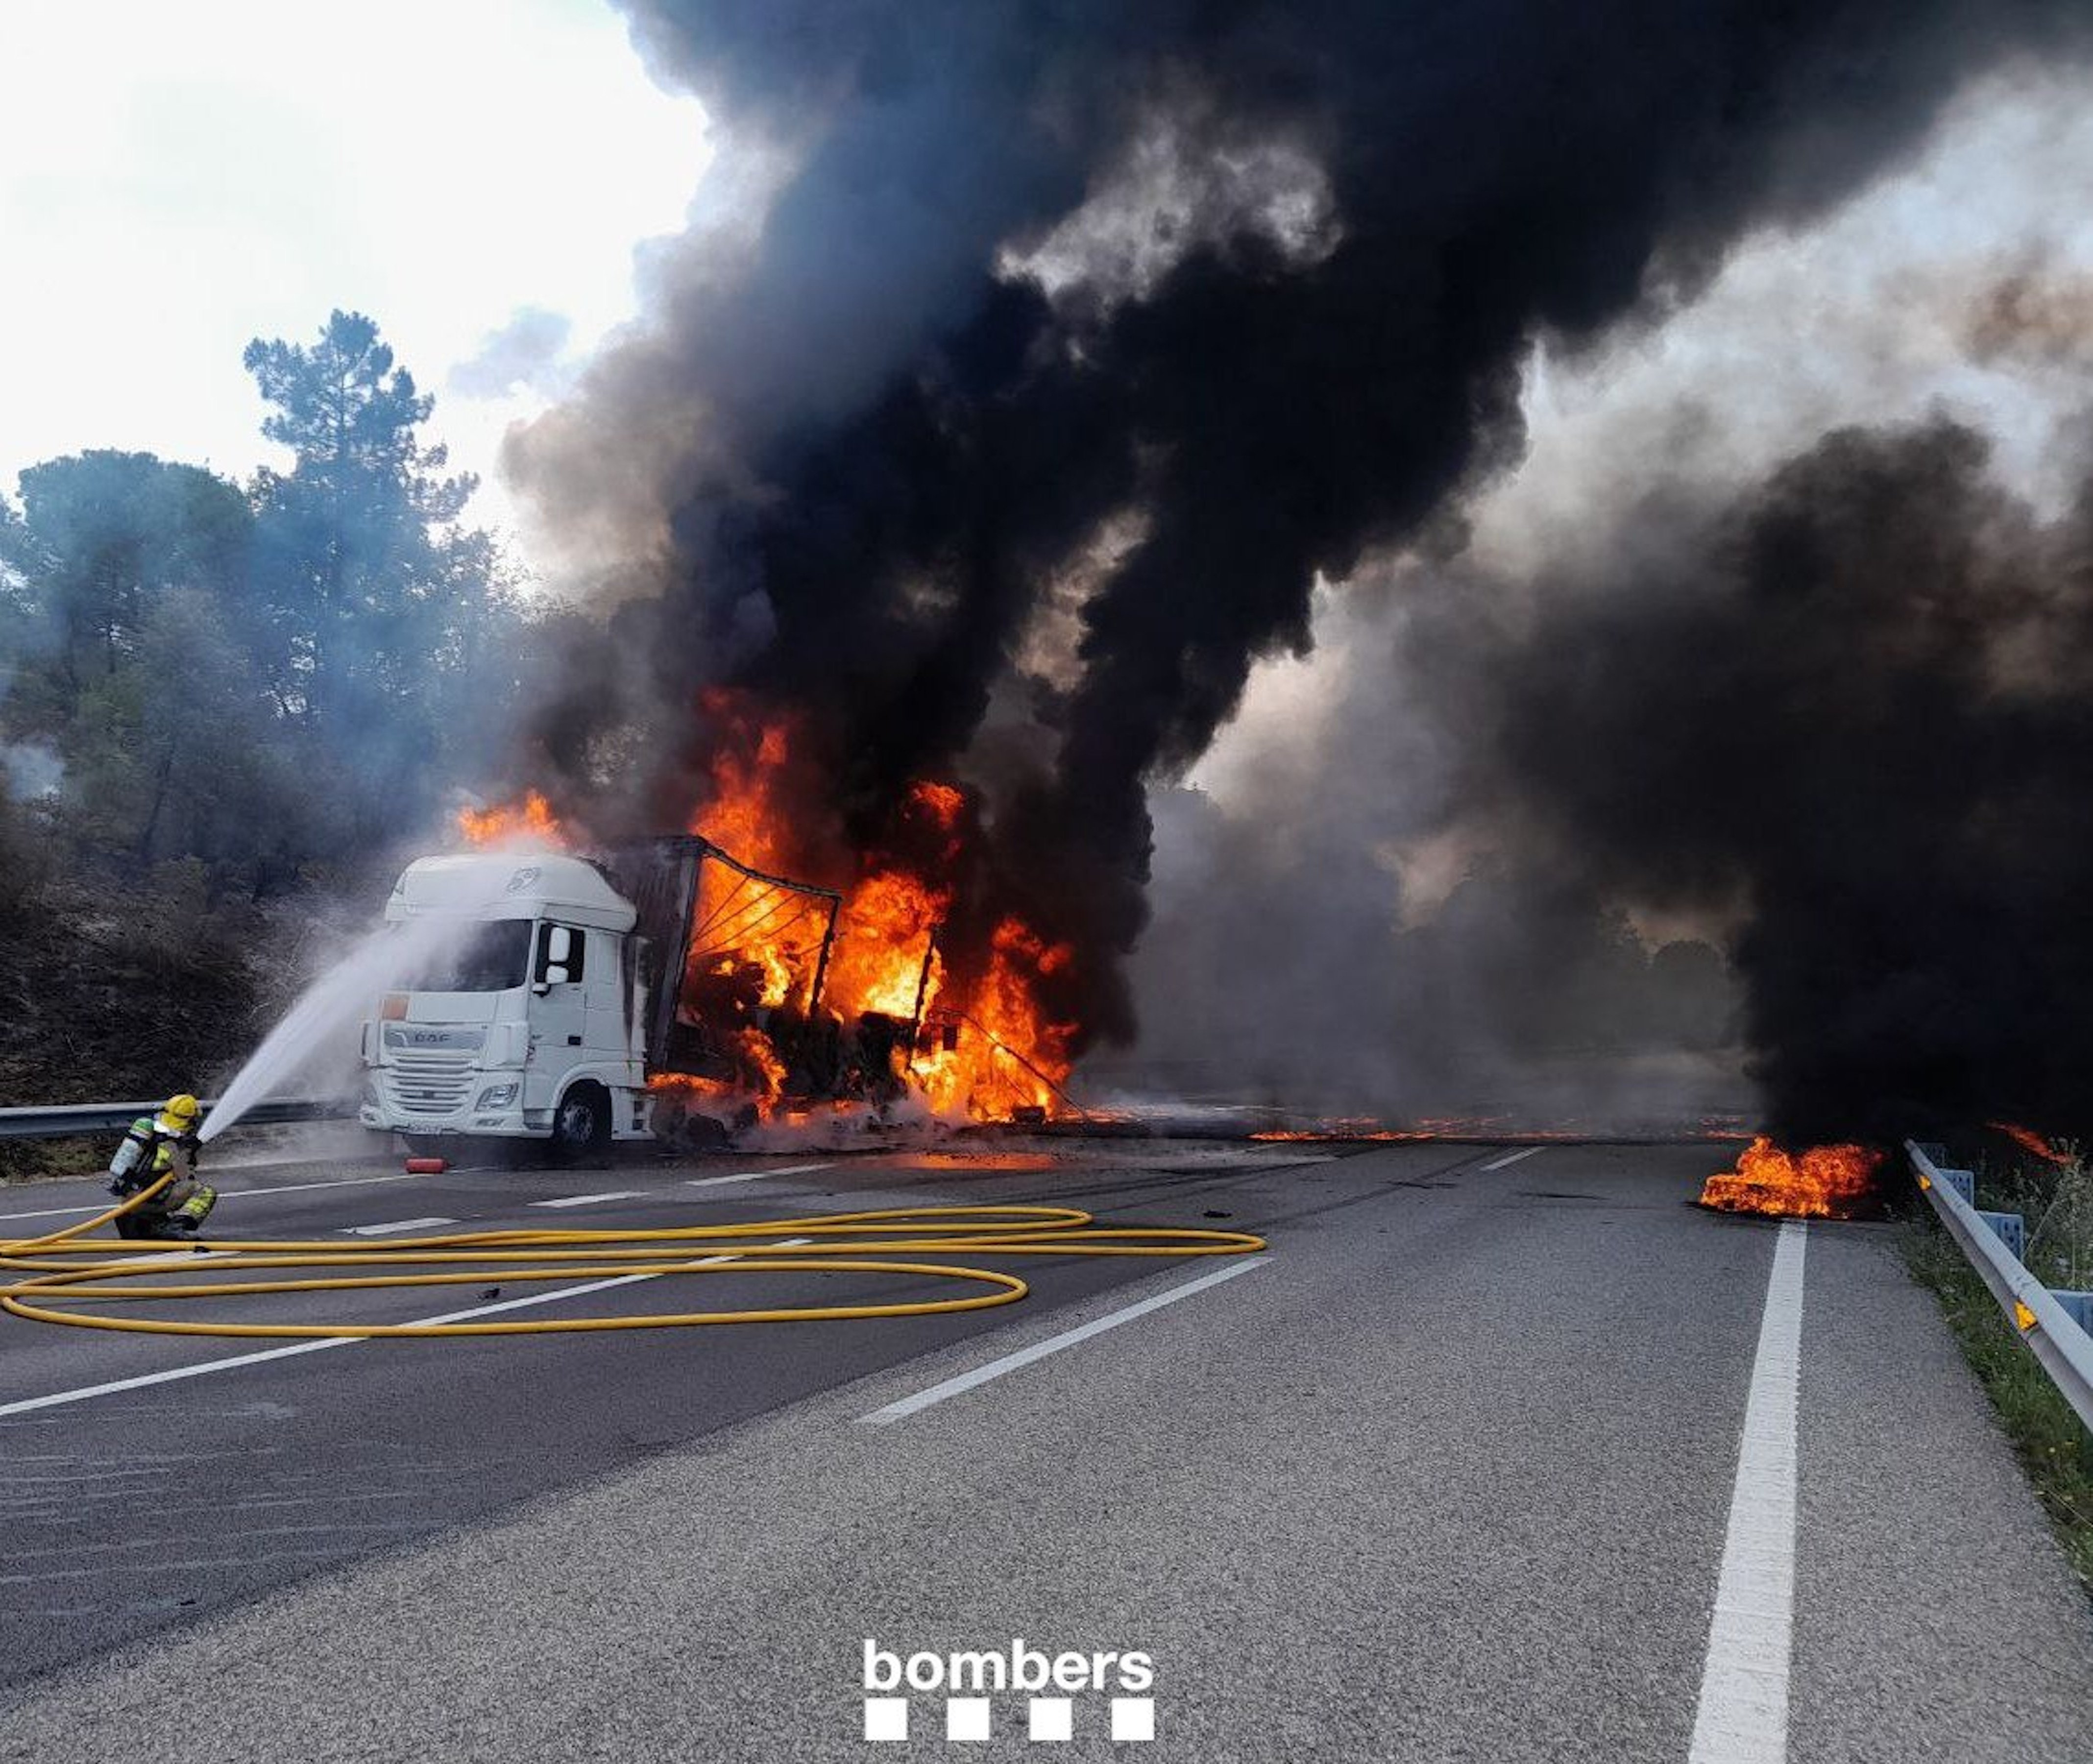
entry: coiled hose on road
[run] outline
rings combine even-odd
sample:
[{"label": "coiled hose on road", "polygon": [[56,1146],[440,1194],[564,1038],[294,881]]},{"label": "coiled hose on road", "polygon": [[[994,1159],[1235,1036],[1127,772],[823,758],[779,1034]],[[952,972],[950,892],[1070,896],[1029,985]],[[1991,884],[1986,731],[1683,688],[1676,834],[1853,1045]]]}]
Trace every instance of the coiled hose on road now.
[{"label": "coiled hose on road", "polygon": [[[559,1333],[735,1324],[906,1317],[990,1308],[1025,1298],[1028,1283],[998,1268],[891,1259],[897,1255],[1176,1257],[1246,1255],[1265,1250],[1265,1240],[1246,1233],[1196,1229],[1105,1228],[1081,1209],[1035,1206],[911,1208],[646,1230],[508,1229],[419,1238],[411,1246],[346,1244],[323,1240],[186,1240],[156,1253],[138,1241],[90,1240],[89,1233],[145,1203],[173,1178],[171,1174],[96,1216],[42,1237],[0,1241],[0,1268],[31,1275],[0,1289],[0,1310],[43,1323],[144,1333],[239,1337],[435,1337]],[[102,1314],[101,1306],[188,1301],[215,1303],[250,1295],[696,1275],[826,1273],[888,1275],[974,1283],[990,1289],[951,1298],[869,1303],[527,1320],[361,1324],[187,1321]],[[377,1268],[388,1271],[301,1278],[245,1279],[249,1271]],[[148,1278],[208,1259],[214,1278],[171,1284]],[[786,1234],[812,1242],[787,1245]]]}]

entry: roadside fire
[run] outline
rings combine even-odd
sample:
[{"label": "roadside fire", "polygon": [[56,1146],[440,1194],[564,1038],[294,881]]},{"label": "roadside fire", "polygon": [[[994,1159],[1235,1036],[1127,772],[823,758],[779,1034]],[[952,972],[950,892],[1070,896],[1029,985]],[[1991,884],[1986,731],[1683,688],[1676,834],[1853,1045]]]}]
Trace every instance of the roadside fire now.
[{"label": "roadside fire", "polygon": [[1739,1155],[1735,1169],[1709,1177],[1700,1197],[1700,1204],[1718,1210],[1794,1217],[1848,1218],[1864,1204],[1885,1155],[1878,1150],[1853,1144],[1816,1146],[1796,1154],[1782,1150],[1762,1134]]},{"label": "roadside fire", "polygon": [[2078,1161],[2074,1154],[2059,1147],[2031,1129],[2010,1122],[1992,1121],[1987,1124],[1990,1129],[2011,1140],[2023,1151],[2043,1161],[2064,1168],[2069,1168]]},{"label": "roadside fire", "polygon": [[1392,1128],[1372,1117],[1340,1117],[1318,1122],[1311,1126],[1263,1129],[1249,1135],[1253,1142],[1410,1142],[1467,1136],[1478,1124],[1450,1119],[1425,1119],[1408,1128]]}]

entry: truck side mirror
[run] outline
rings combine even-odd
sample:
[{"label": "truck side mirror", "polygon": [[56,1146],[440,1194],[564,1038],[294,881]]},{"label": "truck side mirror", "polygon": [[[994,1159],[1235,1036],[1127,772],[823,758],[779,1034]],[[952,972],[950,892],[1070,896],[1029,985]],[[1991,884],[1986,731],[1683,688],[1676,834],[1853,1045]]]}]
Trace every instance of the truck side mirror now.
[{"label": "truck side mirror", "polygon": [[569,969],[562,964],[556,963],[547,967],[544,971],[544,983],[548,986],[566,984],[569,982],[570,976]]},{"label": "truck side mirror", "polygon": [[[546,956],[548,964],[563,964],[568,962],[571,953],[572,934],[569,928],[562,925],[554,925],[549,929],[547,938]],[[566,977],[562,973],[557,977],[555,983],[564,980]],[[548,971],[548,978],[553,977]]]}]

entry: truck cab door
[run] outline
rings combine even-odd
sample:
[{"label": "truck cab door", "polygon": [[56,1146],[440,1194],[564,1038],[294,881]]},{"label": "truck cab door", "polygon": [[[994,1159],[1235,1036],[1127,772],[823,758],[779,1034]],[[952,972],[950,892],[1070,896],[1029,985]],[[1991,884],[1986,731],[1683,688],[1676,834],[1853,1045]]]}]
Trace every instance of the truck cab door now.
[{"label": "truck cab door", "polygon": [[590,945],[585,985],[585,1046],[595,1055],[605,1060],[621,1061],[638,1058],[631,1045],[631,1025],[621,940],[617,934],[598,928],[587,933]]},{"label": "truck cab door", "polygon": [[532,971],[534,995],[530,1012],[532,1031],[533,1062],[548,1077],[556,1077],[566,1065],[578,1060],[587,1038],[587,938],[583,929],[548,921],[540,925]]}]

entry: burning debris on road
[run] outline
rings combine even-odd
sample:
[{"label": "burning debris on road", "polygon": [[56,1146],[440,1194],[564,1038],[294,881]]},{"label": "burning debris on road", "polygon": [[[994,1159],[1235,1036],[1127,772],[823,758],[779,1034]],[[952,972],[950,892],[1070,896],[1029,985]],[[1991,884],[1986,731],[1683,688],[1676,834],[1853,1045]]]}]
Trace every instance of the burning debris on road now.
[{"label": "burning debris on road", "polygon": [[1700,1197],[1701,1205],[1721,1211],[1801,1218],[1849,1219],[1866,1207],[1886,1155],[1882,1151],[1858,1145],[1824,1145],[1792,1154],[1762,1135],[1740,1153],[1734,1169],[1709,1177]]}]

